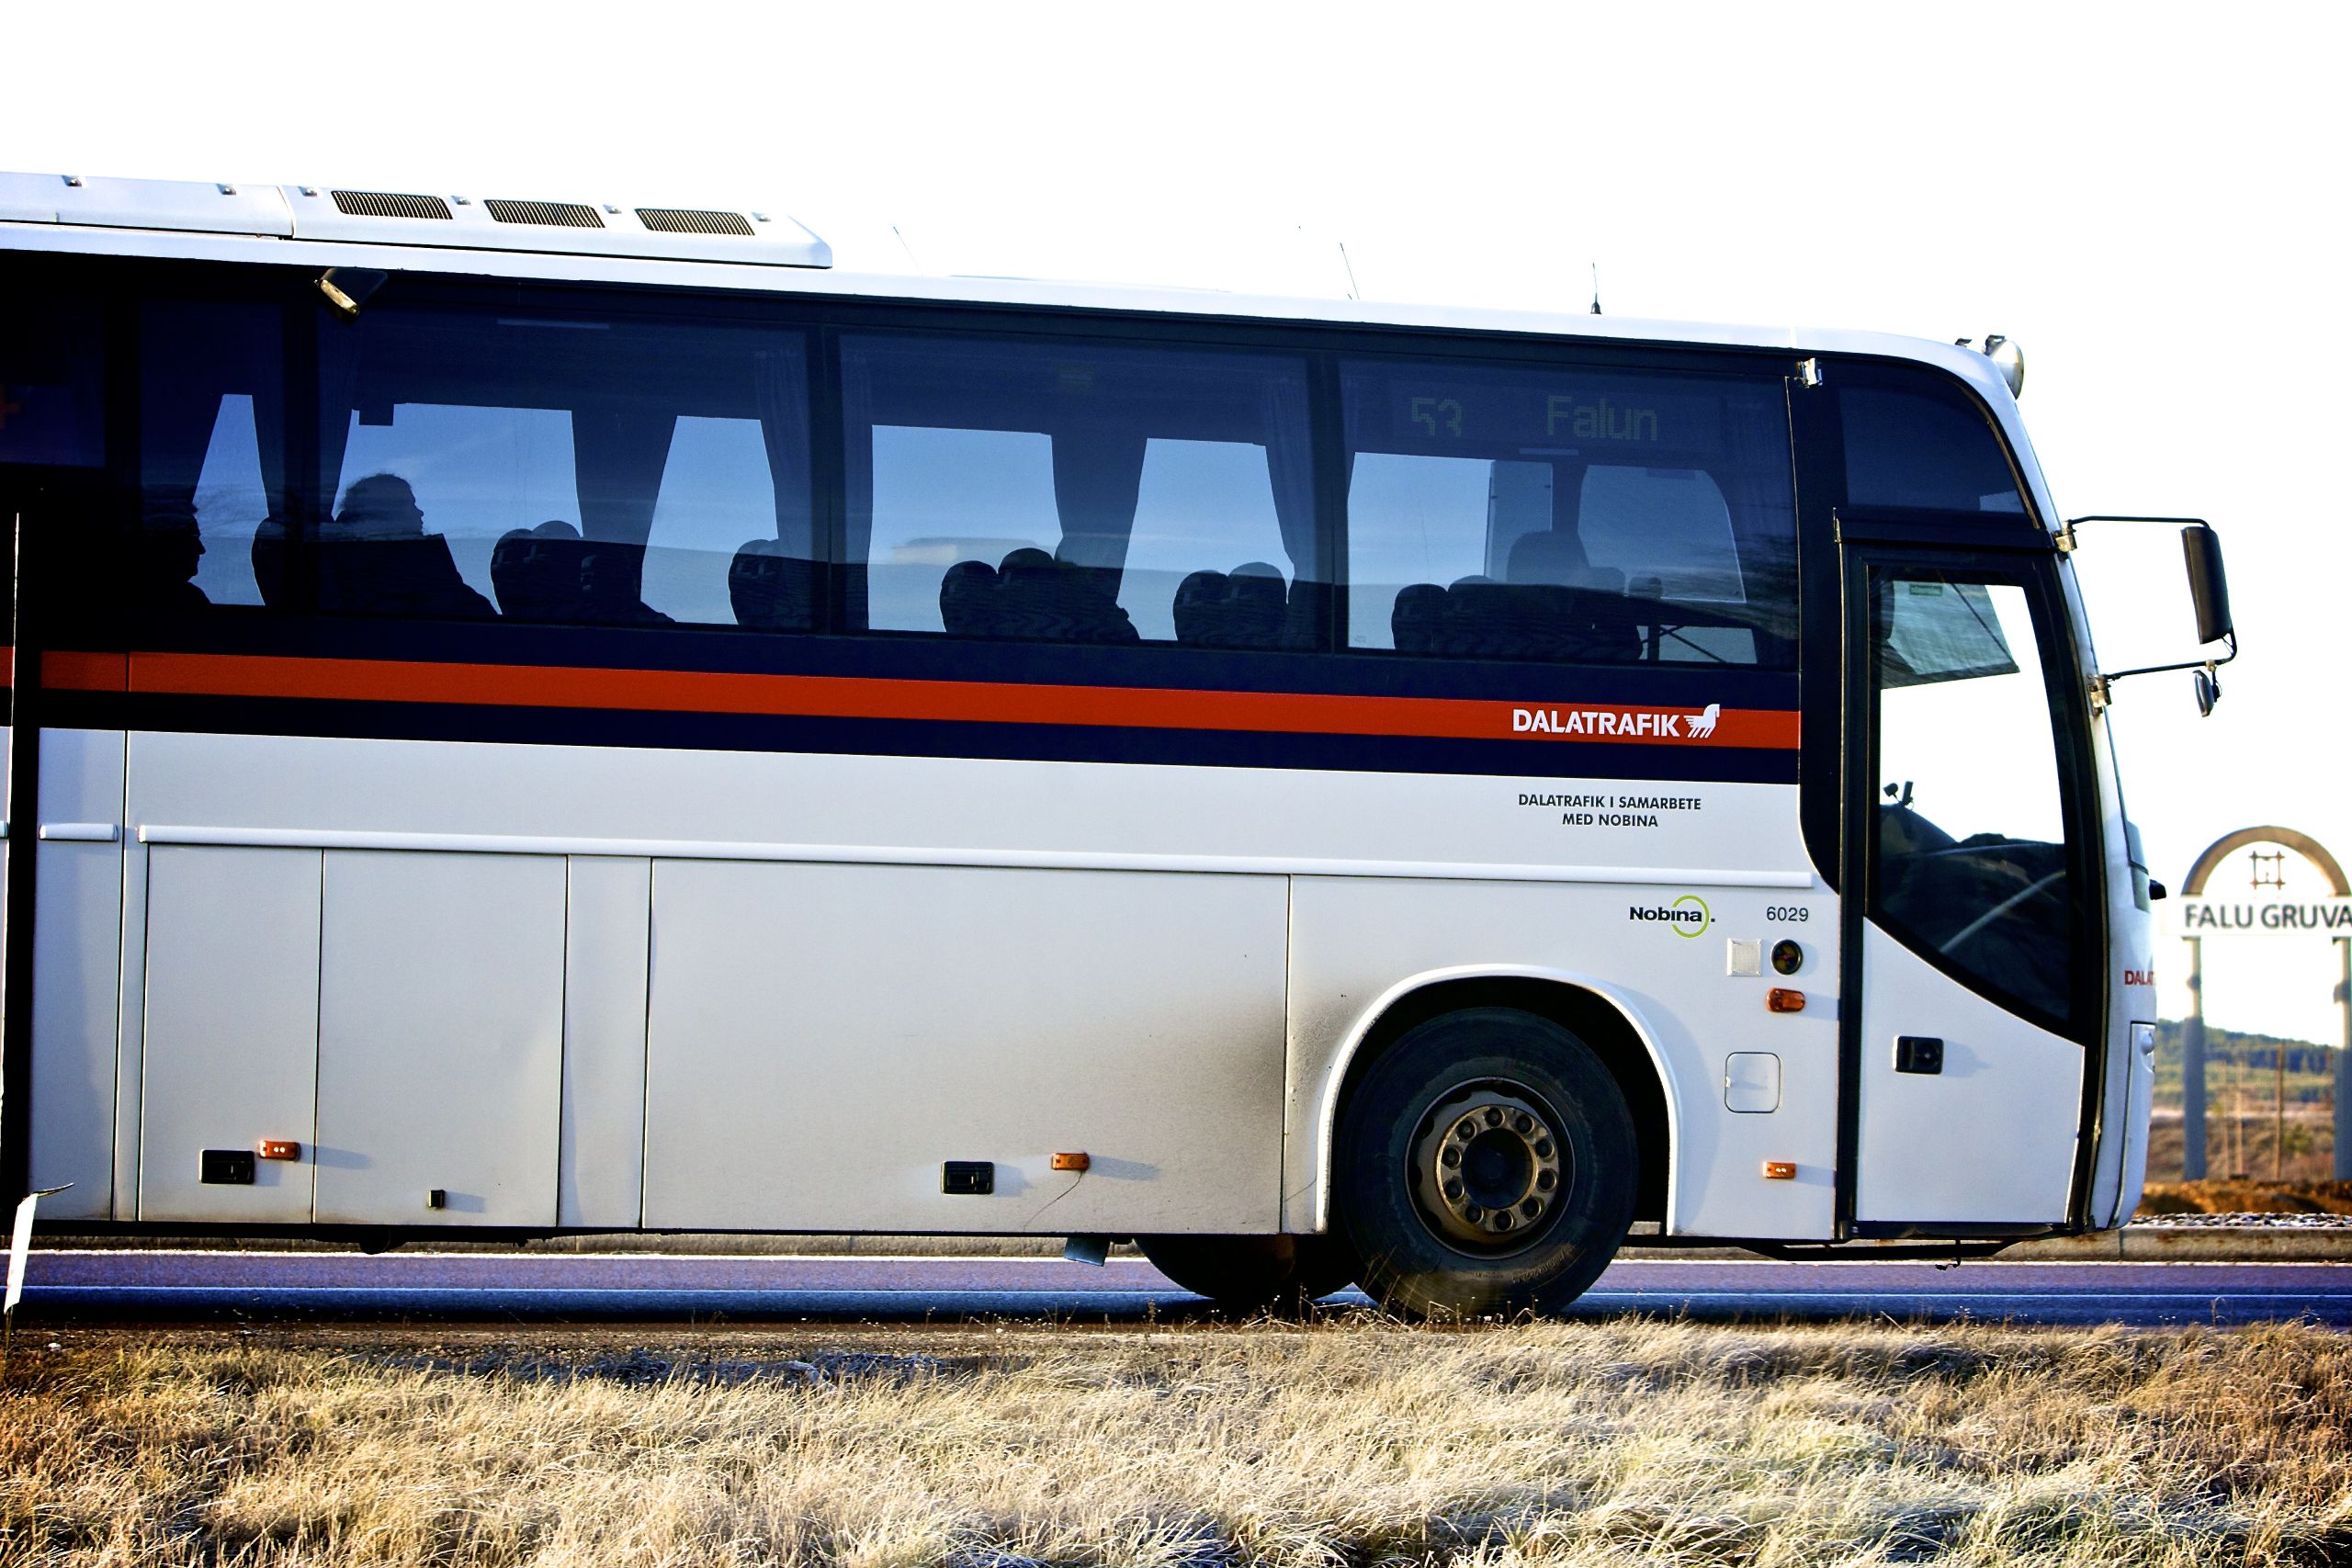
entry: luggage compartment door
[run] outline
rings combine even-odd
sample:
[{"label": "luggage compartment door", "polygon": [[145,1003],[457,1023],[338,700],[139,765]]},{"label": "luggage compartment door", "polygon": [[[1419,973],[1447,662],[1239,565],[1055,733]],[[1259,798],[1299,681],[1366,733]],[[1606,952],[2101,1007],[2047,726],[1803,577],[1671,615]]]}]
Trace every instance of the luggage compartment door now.
[{"label": "luggage compartment door", "polygon": [[[318,1026],[319,932],[322,855],[318,850],[166,845],[147,852],[146,953],[138,1217],[141,1221],[303,1224],[311,1219]],[[220,1154],[254,1155],[264,1139],[297,1143],[296,1158],[241,1161],[242,1170],[222,1170]]]},{"label": "luggage compartment door", "polygon": [[566,863],[560,856],[329,850],[325,852],[322,907],[315,1220],[324,1224],[548,1227],[556,1223],[565,955]]},{"label": "luggage compartment door", "polygon": [[[1278,1230],[1288,884],[1276,876],[1070,870],[661,860],[654,864],[644,1220],[650,1228],[1035,1233],[1272,1232]],[[986,1174],[987,1186],[956,1184],[948,1162]],[[1081,1153],[1085,1168],[1055,1168],[1055,1155]]]}]

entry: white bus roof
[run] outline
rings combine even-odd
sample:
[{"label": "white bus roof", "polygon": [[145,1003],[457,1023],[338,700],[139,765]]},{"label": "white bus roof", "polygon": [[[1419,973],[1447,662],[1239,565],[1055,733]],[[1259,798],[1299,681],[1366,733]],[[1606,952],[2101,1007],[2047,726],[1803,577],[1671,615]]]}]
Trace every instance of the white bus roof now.
[{"label": "white bus roof", "polygon": [[2018,437],[2013,400],[1998,372],[1983,355],[1948,344],[1887,333],[1731,325],[1641,318],[1238,294],[1209,290],[1020,278],[844,273],[834,269],[831,247],[801,223],[771,208],[675,209],[612,202],[366,190],[321,185],[251,185],[0,172],[0,249],[478,274],[501,277],[716,288],[879,299],[1121,310],[1250,320],[1502,333],[1643,343],[1868,355],[1928,363],[1966,378]]},{"label": "white bus roof", "polygon": [[0,173],[0,220],[149,231],[233,233],[279,239],[684,260],[820,268],[831,265],[831,247],[797,221],[757,209],[690,209],[571,199],[478,197],[443,193],[393,192],[308,185],[249,185]]}]

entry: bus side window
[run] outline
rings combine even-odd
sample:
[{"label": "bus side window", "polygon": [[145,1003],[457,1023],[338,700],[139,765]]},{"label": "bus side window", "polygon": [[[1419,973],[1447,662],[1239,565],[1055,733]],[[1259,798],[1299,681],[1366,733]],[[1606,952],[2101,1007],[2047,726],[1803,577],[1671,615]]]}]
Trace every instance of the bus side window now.
[{"label": "bus side window", "polygon": [[848,547],[854,606],[862,601],[865,628],[998,639],[1253,649],[1314,648],[1324,619],[1303,365],[1273,355],[1097,343],[1051,344],[874,336],[844,340],[844,399],[848,412]]},{"label": "bus side window", "polygon": [[1784,406],[1778,381],[1446,363],[1351,362],[1341,367],[1349,461],[1347,620],[1351,648],[1451,658],[1578,663],[1692,662],[1784,668],[1793,660],[1794,515]]},{"label": "bus side window", "polygon": [[280,582],[262,570],[271,563],[266,548],[256,558],[254,540],[284,526],[288,487],[281,313],[274,305],[157,300],[141,307],[137,336],[141,365],[136,509],[130,527],[130,599],[145,611],[167,613],[281,602]]},{"label": "bus side window", "polygon": [[40,284],[0,273],[0,467],[96,468],[105,462],[102,317],[96,299],[75,294],[60,294]]},{"label": "bus side window", "polygon": [[605,314],[553,299],[492,310],[396,299],[373,305],[355,324],[332,326],[322,342],[322,465],[334,502],[320,525],[314,554],[316,606],[326,614],[607,626],[731,626],[757,631],[808,630],[821,623],[822,552],[814,524],[805,344],[800,334],[750,325]]}]

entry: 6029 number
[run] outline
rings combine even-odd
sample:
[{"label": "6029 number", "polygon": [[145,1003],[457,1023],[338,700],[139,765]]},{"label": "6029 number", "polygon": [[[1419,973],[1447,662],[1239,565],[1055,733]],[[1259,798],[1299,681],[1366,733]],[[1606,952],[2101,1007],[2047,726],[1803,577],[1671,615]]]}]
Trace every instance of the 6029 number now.
[{"label": "6029 number", "polygon": [[1794,906],[1768,907],[1766,913],[1768,920],[1781,921],[1804,922],[1809,920],[1809,908]]}]

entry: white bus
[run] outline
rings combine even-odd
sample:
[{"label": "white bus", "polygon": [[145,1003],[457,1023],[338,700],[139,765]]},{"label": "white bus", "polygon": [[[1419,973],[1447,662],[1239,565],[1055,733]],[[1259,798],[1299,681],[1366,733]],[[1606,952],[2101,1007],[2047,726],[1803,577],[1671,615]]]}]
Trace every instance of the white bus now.
[{"label": "white bus", "polygon": [[1453,1314],[1556,1307],[1588,1286],[1623,1241],[1977,1245],[2120,1224],[2142,1186],[2150,1082],[2150,922],[2063,531],[1999,367],[1975,349],[1883,337],[842,271],[782,214],[341,189],[0,175],[0,512],[15,527],[0,1176],[57,1231],[401,1239],[620,1232],[847,1232],[1134,1237],[1172,1278],[1238,1310],[1359,1283],[1397,1311]]}]

